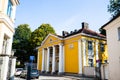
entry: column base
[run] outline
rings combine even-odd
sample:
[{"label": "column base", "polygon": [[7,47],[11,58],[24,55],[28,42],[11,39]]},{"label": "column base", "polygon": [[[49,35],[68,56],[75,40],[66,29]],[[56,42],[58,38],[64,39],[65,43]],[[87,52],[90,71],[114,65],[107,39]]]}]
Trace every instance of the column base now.
[{"label": "column base", "polygon": [[50,74],[50,71],[46,71],[47,74]]},{"label": "column base", "polygon": [[41,73],[45,73],[45,71],[41,71]]},{"label": "column base", "polygon": [[57,72],[51,72],[52,75],[57,74]]},{"label": "column base", "polygon": [[83,74],[78,74],[78,76],[82,77],[83,76],[85,75]]},{"label": "column base", "polygon": [[58,72],[58,75],[64,75],[66,73],[62,72]]}]

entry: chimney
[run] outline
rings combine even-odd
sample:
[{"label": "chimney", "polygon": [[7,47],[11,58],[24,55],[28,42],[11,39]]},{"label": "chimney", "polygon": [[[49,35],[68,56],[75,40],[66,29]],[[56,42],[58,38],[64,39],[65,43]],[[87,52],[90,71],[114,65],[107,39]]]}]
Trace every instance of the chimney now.
[{"label": "chimney", "polygon": [[88,28],[88,23],[84,22],[82,22],[82,29],[88,29],[89,27]]},{"label": "chimney", "polygon": [[66,31],[62,31],[62,36],[67,36],[69,33]]}]

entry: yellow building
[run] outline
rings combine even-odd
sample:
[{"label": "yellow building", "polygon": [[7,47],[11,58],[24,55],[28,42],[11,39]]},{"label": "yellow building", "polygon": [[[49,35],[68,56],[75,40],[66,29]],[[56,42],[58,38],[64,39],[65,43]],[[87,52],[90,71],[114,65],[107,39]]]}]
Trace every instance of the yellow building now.
[{"label": "yellow building", "polygon": [[57,35],[53,34],[49,34],[42,43],[40,47],[36,48],[38,49],[38,57],[37,68],[42,72],[47,72],[54,73],[58,72],[59,74],[64,73],[71,73],[84,74],[84,67],[87,66],[92,67],[96,67],[100,66],[96,63],[100,62],[105,63],[107,62],[107,52],[106,48],[107,48],[106,44],[106,40],[105,36],[102,35],[89,29],[88,28],[88,24],[84,22],[82,23],[82,27],[81,29],[72,31],[69,33],[65,31],[63,31],[62,36]]}]

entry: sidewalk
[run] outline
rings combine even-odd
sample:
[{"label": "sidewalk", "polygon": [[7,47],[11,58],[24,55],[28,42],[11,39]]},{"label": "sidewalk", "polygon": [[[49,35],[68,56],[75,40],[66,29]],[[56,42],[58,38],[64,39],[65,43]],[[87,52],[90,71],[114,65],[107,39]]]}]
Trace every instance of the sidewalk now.
[{"label": "sidewalk", "polygon": [[60,77],[56,76],[39,76],[39,80],[98,80],[94,78],[82,78],[70,76],[64,76]]}]

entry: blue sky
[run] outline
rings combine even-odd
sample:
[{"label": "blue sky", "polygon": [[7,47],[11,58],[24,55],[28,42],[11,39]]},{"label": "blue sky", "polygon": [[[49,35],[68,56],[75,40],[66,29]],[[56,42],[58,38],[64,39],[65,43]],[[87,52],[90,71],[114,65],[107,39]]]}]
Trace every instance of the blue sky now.
[{"label": "blue sky", "polygon": [[109,0],[20,0],[20,4],[18,7],[17,5],[16,18],[15,26],[18,26],[20,24],[29,24],[31,28],[32,31],[36,29],[43,23],[47,23],[51,24],[54,29],[55,29],[56,33],[61,35],[62,31],[64,30],[69,32],[74,30],[75,29],[80,29],[81,27],[81,23],[83,22],[87,22],[89,24],[89,28],[93,30],[98,32],[98,29],[104,24],[108,21],[109,21],[111,16],[109,12],[107,12],[107,5],[109,4]]}]

